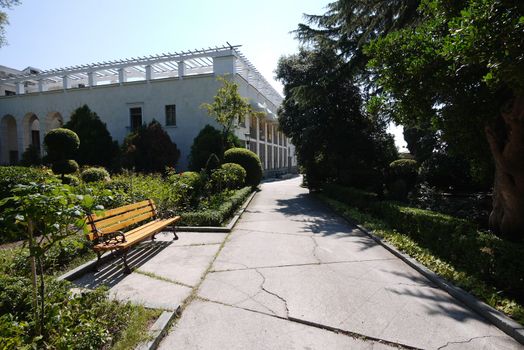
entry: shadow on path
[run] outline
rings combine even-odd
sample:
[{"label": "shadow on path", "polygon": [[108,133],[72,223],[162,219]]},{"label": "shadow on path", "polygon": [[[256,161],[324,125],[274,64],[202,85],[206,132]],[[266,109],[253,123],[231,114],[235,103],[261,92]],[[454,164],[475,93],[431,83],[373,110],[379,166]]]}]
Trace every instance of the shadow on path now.
[{"label": "shadow on path", "polygon": [[[114,258],[109,262],[101,266],[97,272],[91,272],[74,281],[73,283],[80,287],[93,289],[103,285],[110,288],[114,286],[124,279],[128,275],[123,272],[123,264],[121,258]],[[148,242],[143,243],[131,250],[129,252],[127,256],[128,265],[133,270],[137,269],[153,257],[169,246],[173,242],[159,241]]]}]

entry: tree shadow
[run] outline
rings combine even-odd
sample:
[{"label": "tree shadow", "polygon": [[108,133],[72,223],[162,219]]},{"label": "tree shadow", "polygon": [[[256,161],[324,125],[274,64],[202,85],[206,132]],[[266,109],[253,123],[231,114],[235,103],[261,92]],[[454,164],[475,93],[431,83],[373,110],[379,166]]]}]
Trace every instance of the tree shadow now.
[{"label": "tree shadow", "polygon": [[[90,272],[75,280],[72,282],[79,287],[93,289],[102,286],[106,286],[110,288],[114,286],[124,279],[128,275],[123,272],[123,264],[122,259],[118,257],[113,259],[101,265],[97,271]],[[173,243],[169,241],[151,241],[149,242],[143,243],[128,252],[127,259],[128,264],[132,271],[133,270],[137,269],[143,265],[153,257]]]}]

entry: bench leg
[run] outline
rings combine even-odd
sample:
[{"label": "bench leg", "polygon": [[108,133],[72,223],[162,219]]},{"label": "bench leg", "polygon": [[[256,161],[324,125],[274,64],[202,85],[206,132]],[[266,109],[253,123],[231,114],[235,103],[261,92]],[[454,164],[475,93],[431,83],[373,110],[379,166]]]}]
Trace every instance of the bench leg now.
[{"label": "bench leg", "polygon": [[127,254],[128,250],[126,249],[122,251],[122,258],[124,265],[124,274],[130,274],[132,272],[129,266],[128,267],[127,258]]},{"label": "bench leg", "polygon": [[99,272],[100,268],[101,260],[102,252],[101,254],[98,250],[96,253],[97,253],[97,260],[93,268],[93,272]]},{"label": "bench leg", "polygon": [[172,231],[174,236],[173,239],[174,240],[178,240],[179,238],[176,233],[176,230],[174,225],[173,227],[173,231]]}]

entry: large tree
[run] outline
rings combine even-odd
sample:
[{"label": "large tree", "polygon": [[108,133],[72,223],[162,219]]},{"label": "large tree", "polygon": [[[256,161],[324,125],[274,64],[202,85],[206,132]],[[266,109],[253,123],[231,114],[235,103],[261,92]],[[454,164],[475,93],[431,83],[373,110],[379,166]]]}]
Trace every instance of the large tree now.
[{"label": "large tree", "polygon": [[395,118],[400,123],[412,124],[430,123],[441,132],[442,139],[450,148],[468,158],[478,168],[487,168],[492,161],[495,166],[495,179],[493,191],[493,210],[490,217],[490,225],[494,230],[514,239],[522,239],[524,230],[524,93],[524,2],[517,0],[472,0],[468,1],[424,0],[420,8],[422,20],[417,26],[390,33],[371,44],[367,52],[373,57],[370,66],[376,75]]},{"label": "large tree", "polygon": [[101,121],[97,114],[89,109],[87,104],[75,110],[71,116],[71,119],[63,126],[73,131],[78,135],[81,141],[80,146],[75,158],[80,165],[98,165],[106,167],[110,167],[117,156],[119,151],[117,142],[113,140],[109,132],[105,123]]},{"label": "large tree", "polygon": [[387,164],[396,158],[396,151],[392,137],[385,132],[386,125],[375,115],[364,112],[359,89],[348,74],[340,74],[340,67],[346,62],[330,50],[310,50],[302,49],[298,54],[281,58],[277,70],[277,78],[284,83],[285,98],[279,113],[279,122],[284,133],[291,138],[296,147],[299,163],[304,168],[309,188],[316,188],[324,181],[335,181],[358,187],[376,187],[382,183],[381,175]]}]

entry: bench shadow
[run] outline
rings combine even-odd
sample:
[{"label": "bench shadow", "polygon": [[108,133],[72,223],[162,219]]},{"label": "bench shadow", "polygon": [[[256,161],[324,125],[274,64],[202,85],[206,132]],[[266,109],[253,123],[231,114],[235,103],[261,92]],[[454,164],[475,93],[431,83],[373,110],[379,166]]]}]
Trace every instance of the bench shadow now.
[{"label": "bench shadow", "polygon": [[[129,275],[123,272],[123,263],[121,257],[116,257],[101,265],[97,271],[90,272],[73,281],[74,284],[82,288],[94,289],[101,286],[105,286],[109,288],[114,286]],[[129,267],[133,270],[137,269],[146,263],[150,259],[172,244],[172,241],[151,241],[142,243],[127,253],[127,260]]]}]

